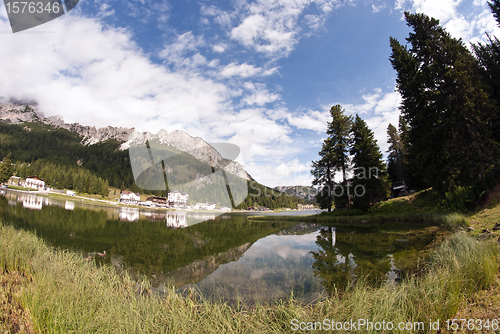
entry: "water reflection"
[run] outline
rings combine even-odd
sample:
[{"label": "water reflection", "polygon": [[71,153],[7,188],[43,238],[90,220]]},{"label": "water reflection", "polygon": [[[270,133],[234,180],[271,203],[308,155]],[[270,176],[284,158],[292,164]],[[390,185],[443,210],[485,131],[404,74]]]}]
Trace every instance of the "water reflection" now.
[{"label": "water reflection", "polygon": [[35,210],[41,210],[42,206],[43,199],[44,198],[33,195],[27,195],[22,199],[23,207],[28,209]]},{"label": "water reflection", "polygon": [[312,268],[314,260],[310,253],[311,249],[317,249],[316,240],[320,226],[313,224],[306,224],[302,223],[293,227],[285,229],[277,233],[258,240],[236,261],[222,265],[216,270],[196,285],[188,284],[179,290],[183,291],[190,287],[197,287],[205,296],[210,296],[216,300],[221,299],[230,303],[235,303],[240,300],[247,304],[273,301],[279,299],[287,299],[292,291],[294,296],[307,302],[317,299],[323,290],[320,280],[315,277]]},{"label": "water reflection", "polygon": [[75,202],[71,201],[65,201],[65,209],[68,210],[74,210],[75,206]]},{"label": "water reflection", "polygon": [[153,286],[159,290],[170,284],[183,288],[196,285],[205,295],[231,302],[241,299],[246,303],[265,302],[288,297],[292,291],[296,297],[309,301],[318,297],[324,291],[341,290],[360,277],[368,277],[369,281],[379,284],[396,279],[401,269],[408,266],[408,258],[430,243],[438,233],[437,229],[405,230],[386,233],[361,229],[336,228],[311,224],[282,221],[277,222],[248,220],[246,214],[227,214],[219,216],[206,212],[168,211],[145,210],[134,208],[113,208],[68,201],[60,201],[28,194],[6,192],[5,196],[0,196],[0,220],[17,228],[36,231],[37,235],[53,246],[81,253],[83,257],[128,271],[132,277],[141,278],[145,275],[149,277]]},{"label": "water reflection", "polygon": [[316,243],[319,247],[318,251],[310,251],[315,260],[313,267],[315,274],[323,279],[322,283],[326,290],[330,292],[336,291],[339,287],[342,291],[354,277],[354,272],[357,266],[354,260],[354,255],[350,253],[348,249],[345,248],[342,250],[335,246],[336,244],[336,235],[335,230],[331,227],[321,229],[319,234],[316,239]]},{"label": "water reflection", "polygon": [[119,217],[120,221],[126,221],[130,222],[139,221],[140,212],[138,208],[133,208],[121,207],[119,210]]}]

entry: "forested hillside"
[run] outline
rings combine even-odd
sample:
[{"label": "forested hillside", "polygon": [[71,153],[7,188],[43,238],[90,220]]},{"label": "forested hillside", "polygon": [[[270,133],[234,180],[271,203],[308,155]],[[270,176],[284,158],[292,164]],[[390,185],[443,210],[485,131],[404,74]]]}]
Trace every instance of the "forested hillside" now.
[{"label": "forested hillside", "polygon": [[[10,124],[0,121],[0,158],[6,157],[9,151],[16,166],[16,170],[21,177],[37,175],[45,179],[49,185],[59,188],[69,188],[82,192],[104,194],[109,186],[144,193],[152,193],[162,196],[166,196],[166,191],[144,191],[135,184],[131,168],[128,150],[122,151],[118,150],[120,142],[112,140],[92,145],[81,145],[82,137],[67,130],[36,122],[16,124]],[[272,209],[283,207],[295,208],[298,203],[307,203],[305,201],[277,192],[254,181],[248,181],[248,189],[250,196],[240,204],[237,208],[245,208],[249,206],[265,206]],[[186,177],[196,175],[198,164],[192,156],[187,163],[178,166],[179,168],[184,166],[185,170],[179,171],[179,177]],[[187,154],[184,159],[191,157]]]}]

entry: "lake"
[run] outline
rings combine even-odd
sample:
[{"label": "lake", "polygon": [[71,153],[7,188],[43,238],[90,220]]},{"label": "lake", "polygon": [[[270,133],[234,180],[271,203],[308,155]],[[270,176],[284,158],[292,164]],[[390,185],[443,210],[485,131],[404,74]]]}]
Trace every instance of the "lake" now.
[{"label": "lake", "polygon": [[[247,219],[249,214],[228,213],[220,215],[209,212],[166,211],[118,207],[106,207],[3,190],[0,199],[0,221],[20,229],[33,231],[52,246],[76,252],[101,264],[109,264],[120,270],[127,270],[133,278],[148,277],[155,291],[162,292],[166,287],[174,285],[183,293],[188,288],[196,288],[209,298],[225,301],[232,304],[239,300],[248,305],[288,298],[292,292],[296,298],[309,302],[336,289],[343,290],[361,276],[373,284],[396,284],[401,275],[415,266],[417,256],[442,232],[435,227],[408,230],[394,227],[385,231],[371,227],[355,228],[329,226],[293,221],[260,221]],[[294,215],[308,212],[290,211]]]}]

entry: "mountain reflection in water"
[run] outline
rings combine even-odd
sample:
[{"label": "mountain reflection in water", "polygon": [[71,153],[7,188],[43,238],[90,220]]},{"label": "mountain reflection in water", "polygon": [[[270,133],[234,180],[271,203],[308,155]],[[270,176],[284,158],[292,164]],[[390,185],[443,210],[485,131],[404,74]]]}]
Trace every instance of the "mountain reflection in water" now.
[{"label": "mountain reflection in water", "polygon": [[232,303],[240,300],[247,304],[272,301],[288,298],[293,291],[294,296],[309,302],[325,292],[343,289],[360,277],[366,277],[370,283],[379,284],[394,280],[399,274],[399,270],[410,267],[408,260],[432,241],[439,232],[436,228],[392,231],[388,233],[366,229],[336,228],[304,223],[281,221],[262,221],[248,220],[245,214],[226,214],[222,215],[181,211],[160,211],[121,207],[105,207],[64,200],[60,201],[28,194],[6,192],[0,199],[0,220],[17,228],[36,231],[37,235],[53,246],[81,253],[85,257],[92,257],[99,264],[108,264],[129,272],[133,278],[149,277],[154,289],[161,292],[165,287],[173,284],[182,291],[189,287],[196,287],[207,297]]}]

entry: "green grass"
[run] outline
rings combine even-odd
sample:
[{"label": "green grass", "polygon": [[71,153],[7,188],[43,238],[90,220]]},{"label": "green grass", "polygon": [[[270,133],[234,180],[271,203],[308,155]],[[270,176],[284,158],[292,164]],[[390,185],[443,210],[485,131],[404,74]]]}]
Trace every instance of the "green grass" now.
[{"label": "green grass", "polygon": [[37,191],[33,189],[32,189],[19,186],[9,185],[8,184],[8,189],[18,190],[25,191]]},{"label": "green grass", "polygon": [[436,249],[417,276],[413,276],[398,285],[385,285],[378,288],[371,286],[361,279],[347,291],[334,293],[312,305],[300,305],[292,296],[287,300],[268,305],[258,305],[250,307],[231,307],[224,303],[214,303],[206,300],[194,290],[188,297],[181,297],[171,286],[162,297],[152,293],[147,283],[135,282],[125,275],[118,275],[113,268],[105,266],[99,268],[92,262],[87,262],[76,254],[53,249],[31,233],[0,225],[0,268],[7,272],[17,271],[29,276],[28,283],[21,286],[15,295],[30,317],[36,332],[63,333],[273,333],[290,332],[291,320],[310,321],[364,319],[372,321],[417,322],[424,321],[427,327],[429,319],[444,319],[452,317],[465,303],[471,294],[490,285],[498,272],[498,246],[494,241],[478,242],[463,232],[455,234]]},{"label": "green grass", "polygon": [[318,215],[300,216],[251,216],[247,219],[259,221],[286,221],[309,222],[313,223],[352,226],[358,226],[375,227],[390,224],[396,224],[413,228],[417,227],[436,226],[442,226],[451,230],[455,230],[458,226],[465,227],[469,226],[469,219],[465,216],[459,213],[433,212],[428,212],[414,211],[409,213],[391,214],[384,215],[378,214],[370,214],[351,216],[323,213]]}]

